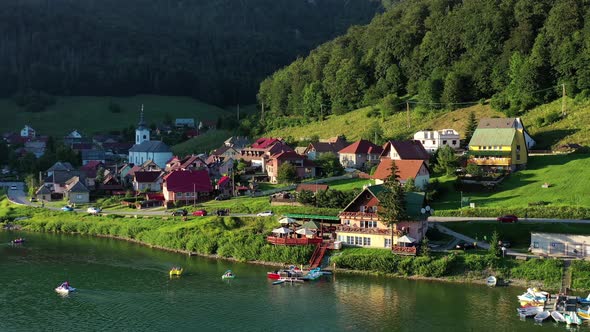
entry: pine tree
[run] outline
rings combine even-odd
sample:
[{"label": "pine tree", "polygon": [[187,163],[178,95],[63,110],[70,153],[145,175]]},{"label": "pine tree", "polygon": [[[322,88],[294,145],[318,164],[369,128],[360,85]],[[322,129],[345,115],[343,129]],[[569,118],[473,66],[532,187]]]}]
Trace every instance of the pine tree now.
[{"label": "pine tree", "polygon": [[501,249],[499,243],[499,233],[496,231],[494,231],[491,238],[490,243],[489,249],[488,250],[490,255],[494,257],[499,257],[501,254]]},{"label": "pine tree", "polygon": [[475,115],[473,111],[472,110],[469,114],[469,115],[465,129],[465,144],[468,145],[470,140],[477,127],[477,121]]},{"label": "pine tree", "polygon": [[385,179],[384,184],[385,189],[381,194],[379,198],[380,209],[378,211],[378,215],[387,226],[391,228],[391,243],[393,247],[394,232],[397,232],[397,223],[407,219],[405,207],[405,193],[404,189],[399,181],[399,176],[397,167],[393,161],[391,168],[389,169],[390,175]]}]

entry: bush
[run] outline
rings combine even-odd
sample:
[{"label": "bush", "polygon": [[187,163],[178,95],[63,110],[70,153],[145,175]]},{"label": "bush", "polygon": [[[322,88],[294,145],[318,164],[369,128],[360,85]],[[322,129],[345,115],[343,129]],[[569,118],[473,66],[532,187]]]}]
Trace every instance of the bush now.
[{"label": "bush", "polygon": [[572,262],[571,268],[572,276],[572,288],[576,290],[590,290],[590,262],[576,260]]},{"label": "bush", "polygon": [[545,206],[532,206],[530,207],[496,208],[473,208],[446,210],[436,210],[434,214],[437,216],[456,216],[461,215],[465,217],[496,217],[507,214],[513,214],[522,217],[526,215],[530,218],[541,218],[564,219],[586,219],[590,218],[590,208],[571,206],[553,206],[549,209]]},{"label": "bush", "polygon": [[555,259],[532,259],[520,265],[511,269],[511,275],[514,277],[527,280],[543,280],[546,288],[558,288],[561,282],[563,270],[563,262]]}]

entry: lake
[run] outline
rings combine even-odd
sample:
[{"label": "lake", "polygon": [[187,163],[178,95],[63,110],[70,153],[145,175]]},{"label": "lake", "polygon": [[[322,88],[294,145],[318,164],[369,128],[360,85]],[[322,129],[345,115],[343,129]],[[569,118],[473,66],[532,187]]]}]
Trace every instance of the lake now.
[{"label": "lake", "polygon": [[[516,296],[524,291],[518,287],[489,288],[485,286],[399,279],[338,273],[318,280],[295,285],[273,285],[265,276],[270,267],[187,256],[158,250],[118,240],[83,236],[0,231],[0,331],[88,330],[187,331],[191,330],[212,331],[235,329],[242,331],[271,330],[332,331],[530,331],[566,330],[564,324],[559,326],[548,320],[541,326],[535,325],[532,319],[521,321],[516,314]],[[79,290],[65,297],[57,294],[53,289],[65,279]],[[181,278],[169,279],[168,270],[175,265],[184,266],[185,272]],[[224,281],[220,277],[229,268],[236,274],[236,280]],[[24,245],[9,245],[8,241],[21,236],[28,240]]]}]

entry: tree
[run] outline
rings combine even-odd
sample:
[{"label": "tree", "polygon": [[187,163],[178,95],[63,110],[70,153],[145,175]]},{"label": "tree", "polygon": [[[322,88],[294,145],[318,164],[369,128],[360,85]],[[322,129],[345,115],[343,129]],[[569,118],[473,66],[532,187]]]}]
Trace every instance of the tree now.
[{"label": "tree", "polygon": [[477,165],[473,163],[469,163],[466,167],[466,171],[468,175],[469,174],[475,177],[480,176],[483,174],[483,170]]},{"label": "tree", "polygon": [[393,114],[402,110],[404,106],[402,100],[397,95],[393,94],[389,94],[383,98],[381,102],[381,106],[382,116],[385,117]]},{"label": "tree", "polygon": [[495,230],[492,235],[491,238],[489,247],[488,251],[489,255],[494,256],[492,257],[497,257],[501,256],[501,248],[499,242],[500,241],[499,237],[499,233]]},{"label": "tree", "polygon": [[315,200],[314,193],[311,191],[307,190],[303,190],[297,194],[297,202],[298,202],[305,205],[315,204]]},{"label": "tree", "polygon": [[406,181],[404,185],[405,192],[414,192],[418,190],[418,189],[415,184],[415,180],[413,177],[409,177]]},{"label": "tree", "polygon": [[337,155],[333,153],[325,153],[320,155],[320,157],[316,160],[316,164],[321,167],[322,171],[324,175],[330,177],[334,176],[338,176],[344,173],[344,168],[340,163],[339,159]]},{"label": "tree", "polygon": [[468,116],[467,123],[466,122],[464,133],[465,131],[465,141],[466,145],[470,143],[471,138],[477,127],[477,123],[475,115],[473,111],[471,111]]},{"label": "tree", "polygon": [[449,175],[453,174],[458,165],[458,159],[453,149],[449,146],[445,146],[438,149],[437,152],[437,162],[434,167],[435,172],[444,173],[442,174]]},{"label": "tree", "polygon": [[241,172],[245,170],[247,166],[247,164],[244,159],[239,159],[237,163],[236,170],[239,172]]},{"label": "tree", "polygon": [[278,169],[277,181],[280,183],[293,183],[297,179],[296,168],[291,164],[287,162],[281,164]]},{"label": "tree", "polygon": [[430,256],[430,249],[428,245],[429,243],[428,237],[424,236],[421,242],[420,251],[421,256],[428,257]]},{"label": "tree", "polygon": [[99,167],[97,170],[95,181],[98,184],[102,184],[105,178],[105,170],[103,167]]},{"label": "tree", "polygon": [[324,100],[325,98],[321,83],[316,81],[312,83],[305,86],[303,93],[303,100],[304,114],[307,119],[315,120],[316,119],[323,120],[323,117],[328,114],[323,114],[323,106],[325,102]]},{"label": "tree", "polygon": [[407,219],[405,207],[405,195],[404,190],[399,180],[399,176],[397,166],[393,162],[390,170],[389,168],[390,174],[385,180],[383,185],[384,189],[379,198],[380,209],[378,210],[378,214],[383,223],[391,228],[391,244],[393,245],[394,234],[397,232],[397,223]]}]

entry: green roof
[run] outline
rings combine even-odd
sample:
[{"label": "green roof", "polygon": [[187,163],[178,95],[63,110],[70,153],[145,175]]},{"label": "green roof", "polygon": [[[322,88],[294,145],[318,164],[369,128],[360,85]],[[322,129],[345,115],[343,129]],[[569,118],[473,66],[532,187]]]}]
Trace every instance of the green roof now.
[{"label": "green roof", "polygon": [[339,221],[339,217],[337,216],[314,215],[311,214],[284,214],[285,217],[296,219],[309,219],[326,220],[330,220]]},{"label": "green roof", "polygon": [[513,128],[491,128],[489,129],[476,129],[469,143],[469,146],[509,146],[511,145],[516,134],[517,130]]}]

